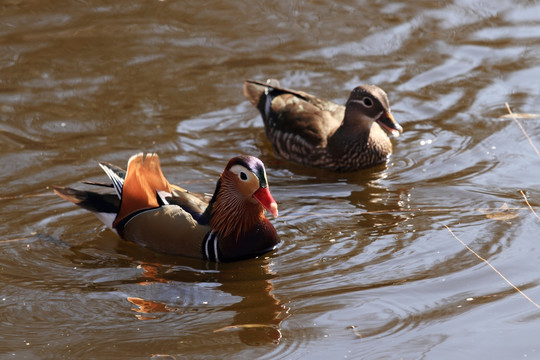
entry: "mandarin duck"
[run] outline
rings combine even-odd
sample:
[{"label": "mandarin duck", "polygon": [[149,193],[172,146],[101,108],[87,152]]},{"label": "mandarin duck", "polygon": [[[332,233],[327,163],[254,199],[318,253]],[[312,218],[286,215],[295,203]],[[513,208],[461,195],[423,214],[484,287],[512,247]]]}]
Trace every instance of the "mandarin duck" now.
[{"label": "mandarin duck", "polygon": [[110,163],[99,163],[111,181],[113,185],[88,182],[90,184],[114,187],[116,193],[103,194],[98,192],[77,190],[72,188],[55,186],[54,191],[61,197],[93,213],[112,230],[122,238],[136,243],[158,252],[197,258],[218,262],[227,262],[256,257],[274,249],[280,241],[274,227],[265,216],[265,210],[270,211],[274,217],[278,216],[277,204],[270,193],[264,165],[258,158],[250,156],[238,156],[230,160],[219,178],[213,196],[189,192],[178,186],[169,184],[162,172],[157,154],[139,154],[130,157],[126,171]]},{"label": "mandarin duck", "polygon": [[404,130],[393,118],[386,93],[375,85],[362,85],[355,88],[344,106],[316,97],[305,92],[282,88],[277,80],[271,79],[266,83],[250,80],[245,81],[243,89],[244,95],[260,112],[264,122],[266,134],[276,153],[285,159],[308,166],[323,168],[335,171],[352,171],[385,162],[392,151],[392,144],[385,130],[396,138]]}]

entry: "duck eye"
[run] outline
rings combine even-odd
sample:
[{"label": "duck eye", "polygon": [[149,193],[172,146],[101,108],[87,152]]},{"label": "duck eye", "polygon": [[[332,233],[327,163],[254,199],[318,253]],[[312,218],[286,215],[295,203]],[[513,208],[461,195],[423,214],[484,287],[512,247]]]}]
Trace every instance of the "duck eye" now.
[{"label": "duck eye", "polygon": [[373,101],[368,97],[364,97],[362,100],[363,104],[367,107],[369,108],[373,106]]},{"label": "duck eye", "polygon": [[246,181],[248,178],[247,174],[245,172],[241,171],[239,174],[240,179],[244,181]]}]

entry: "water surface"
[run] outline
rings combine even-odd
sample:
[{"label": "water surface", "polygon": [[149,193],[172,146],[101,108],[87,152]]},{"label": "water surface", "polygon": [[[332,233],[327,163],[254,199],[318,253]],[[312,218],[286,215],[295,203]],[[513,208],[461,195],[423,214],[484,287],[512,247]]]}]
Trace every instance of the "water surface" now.
[{"label": "water surface", "polygon": [[[523,195],[538,210],[540,159],[517,124],[505,116],[507,102],[516,113],[540,113],[540,5],[531,1],[442,1],[436,2],[290,1],[275,3],[244,1],[198,2],[169,1],[53,2],[11,0],[0,5],[0,158],[1,166],[0,307],[0,358],[80,358],[179,359],[234,358],[293,359],[454,359],[459,358],[540,359],[539,325],[540,311],[452,236],[451,231],[534,300],[540,303],[539,238],[540,222],[527,206]],[[105,180],[96,161],[107,161],[124,166],[130,155],[141,151],[158,152],[168,180],[194,191],[210,192],[229,157],[246,152],[264,160],[272,193],[278,202],[281,216],[272,220],[283,242],[277,250],[262,258],[230,264],[217,264],[160,255],[118,239],[92,216],[52,194],[51,185],[77,186],[80,180]],[[394,115],[406,132],[393,142],[395,151],[387,164],[354,173],[335,174],[297,166],[278,158],[265,138],[260,115],[242,95],[243,80],[277,78],[282,84],[343,103],[351,89],[362,83],[375,83],[387,91]],[[536,117],[519,120],[534,145],[540,146],[540,126]]]}]

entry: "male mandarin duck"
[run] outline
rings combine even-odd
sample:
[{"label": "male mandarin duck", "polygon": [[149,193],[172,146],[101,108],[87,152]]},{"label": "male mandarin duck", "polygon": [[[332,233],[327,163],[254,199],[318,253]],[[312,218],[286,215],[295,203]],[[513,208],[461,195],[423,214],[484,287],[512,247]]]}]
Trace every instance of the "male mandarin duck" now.
[{"label": "male mandarin duck", "polygon": [[65,187],[54,186],[54,191],[61,197],[92,212],[104,223],[122,238],[163,253],[201,258],[217,262],[233,261],[255,257],[272,250],[280,241],[274,227],[264,215],[265,209],[271,212],[274,217],[278,216],[277,204],[270,193],[264,165],[258,158],[250,156],[239,156],[231,159],[220,176],[213,195],[209,201],[204,195],[190,192],[168,182],[162,172],[157,154],[140,154],[133,155],[128,161],[127,171],[108,163],[99,163],[111,181],[116,193],[102,194],[91,191],[83,191]]},{"label": "male mandarin duck", "polygon": [[362,85],[355,88],[344,106],[316,97],[305,92],[282,88],[277,80],[271,79],[265,83],[248,79],[244,84],[243,93],[260,112],[264,122],[267,136],[277,154],[286,159],[304,165],[323,168],[335,171],[351,171],[385,162],[392,151],[392,145],[388,135],[384,130],[396,137],[403,132],[402,128],[393,118],[386,93],[375,85]]}]

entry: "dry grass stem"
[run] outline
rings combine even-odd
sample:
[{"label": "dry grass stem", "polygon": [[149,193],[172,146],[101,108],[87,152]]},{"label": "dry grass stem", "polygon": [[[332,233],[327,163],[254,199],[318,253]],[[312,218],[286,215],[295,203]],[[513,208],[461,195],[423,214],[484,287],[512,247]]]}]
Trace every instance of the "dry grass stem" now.
[{"label": "dry grass stem", "polygon": [[3,240],[0,240],[0,244],[8,243],[13,242],[28,240],[31,238],[29,237],[23,237],[19,238]]},{"label": "dry grass stem", "polygon": [[476,257],[484,262],[490,267],[506,282],[512,287],[528,301],[532,304],[539,309],[540,309],[540,305],[539,305],[526,295],[525,293],[512,283],[498,270],[485,259],[482,257],[455,235],[453,231],[446,225],[444,225],[444,226],[456,240],[457,240],[468,250],[476,256]]},{"label": "dry grass stem", "polygon": [[528,200],[525,194],[521,189],[520,192],[524,198],[525,201],[527,205],[532,212],[534,214],[536,218],[540,219],[540,218],[534,210],[528,201]]},{"label": "dry grass stem", "polygon": [[507,119],[515,117],[519,119],[535,119],[540,118],[540,114],[528,113],[511,113],[513,114],[509,114],[500,116],[501,119]]},{"label": "dry grass stem", "polygon": [[540,153],[525,130],[522,125],[519,121],[517,117],[514,115],[509,106],[508,103],[505,103],[507,109],[509,113],[509,114],[519,127],[538,156],[540,157]]}]

